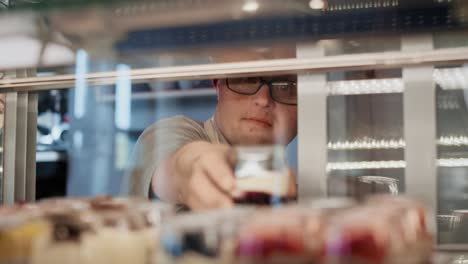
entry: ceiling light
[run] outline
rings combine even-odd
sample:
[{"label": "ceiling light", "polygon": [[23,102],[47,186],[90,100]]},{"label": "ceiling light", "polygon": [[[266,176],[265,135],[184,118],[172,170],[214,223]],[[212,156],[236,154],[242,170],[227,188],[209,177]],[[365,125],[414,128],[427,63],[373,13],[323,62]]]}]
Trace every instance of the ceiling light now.
[{"label": "ceiling light", "polygon": [[323,9],[325,6],[325,4],[323,0],[311,0],[309,3],[309,7],[312,9]]},{"label": "ceiling light", "polygon": [[258,1],[250,0],[248,1],[246,1],[242,8],[245,12],[254,12],[258,10],[259,6],[260,5],[256,2]]}]

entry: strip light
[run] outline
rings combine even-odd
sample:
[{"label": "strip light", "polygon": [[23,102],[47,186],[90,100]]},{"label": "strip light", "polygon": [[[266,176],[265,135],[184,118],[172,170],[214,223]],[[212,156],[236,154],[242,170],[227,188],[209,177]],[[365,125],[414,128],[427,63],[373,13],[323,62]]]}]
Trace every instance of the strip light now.
[{"label": "strip light", "polygon": [[[404,92],[404,81],[400,78],[389,78],[385,79],[361,80],[339,81],[333,81],[328,83],[328,91],[329,95],[348,95],[371,94],[377,94],[400,93]],[[435,83],[445,90],[468,89],[468,67],[460,67],[456,68],[434,69],[433,76]],[[443,105],[440,107],[444,107],[447,105]],[[446,107],[453,107],[450,105]]]},{"label": "strip light", "polygon": [[[327,146],[329,150],[355,150],[378,149],[398,149],[406,147],[406,142],[402,139],[380,140],[370,138],[367,138],[354,141],[341,141],[329,142]],[[444,136],[440,137],[437,141],[437,145],[442,146],[468,146],[468,137],[459,135],[460,136]]]},{"label": "strip light", "polygon": [[[334,162],[328,163],[326,168],[327,172],[339,170],[353,170],[376,169],[401,169],[406,167],[406,161],[402,160],[395,161],[371,161],[349,162]],[[450,159],[438,159],[436,163],[438,167],[468,167],[468,158],[454,158]]]},{"label": "strip light", "polygon": [[468,146],[468,137],[464,136],[441,136],[437,142],[438,145],[445,146]]},{"label": "strip light", "polygon": [[438,85],[444,90],[468,89],[468,67],[460,67],[456,68],[435,69],[433,73],[433,77],[436,84]]},{"label": "strip light", "polygon": [[380,140],[367,138],[363,139],[354,141],[348,141],[340,142],[342,141],[332,142],[328,142],[328,149],[333,150],[348,150],[371,149],[397,149],[405,147],[405,141],[402,139]]},{"label": "strip light", "polygon": [[374,169],[393,169],[397,168],[397,169],[406,167],[406,161],[402,160],[398,160],[396,161],[372,161],[350,162],[332,162],[327,164],[326,170],[329,172],[329,171],[338,170],[351,170]]},{"label": "strip light", "polygon": [[404,90],[404,84],[402,79],[398,78],[390,78],[386,79],[361,80],[341,81],[333,81],[328,83],[328,91],[329,95],[348,95],[371,94],[379,94],[398,93],[402,93]]},{"label": "strip light", "polygon": [[437,166],[442,167],[468,167],[468,158],[453,158],[451,159],[438,159],[437,162]]},{"label": "strip light", "polygon": [[365,9],[372,8],[391,7],[395,7],[399,6],[399,0],[383,0],[377,1],[373,0],[375,1],[365,1],[357,3],[353,3],[341,4],[330,5],[328,9],[326,10],[333,11],[346,10]]}]

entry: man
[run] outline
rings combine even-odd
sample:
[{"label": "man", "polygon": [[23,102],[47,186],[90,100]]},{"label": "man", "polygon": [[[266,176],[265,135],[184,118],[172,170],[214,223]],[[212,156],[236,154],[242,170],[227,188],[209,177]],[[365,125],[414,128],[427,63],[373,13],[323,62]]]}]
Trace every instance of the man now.
[{"label": "man", "polygon": [[[174,203],[184,204],[194,210],[208,209],[231,206],[235,184],[233,169],[235,159],[232,146],[245,145],[281,144],[287,146],[297,134],[297,77],[293,75],[282,76],[216,79],[214,85],[217,93],[218,103],[212,118],[201,124],[186,117],[178,116],[160,121],[146,129],[137,142],[131,176],[130,194],[147,194],[151,184],[151,191],[162,200]],[[296,190],[294,177],[292,175],[288,195],[295,196]]]},{"label": "man", "polygon": [[[286,145],[297,135],[297,99],[296,76],[272,76],[274,77],[231,78],[214,81],[217,93],[218,103],[213,118],[202,124],[185,117],[179,116],[160,121],[144,131],[137,144],[137,154],[140,153],[140,176],[151,180],[152,189],[159,198],[166,201],[183,204],[195,210],[232,206],[232,196],[235,186],[235,181],[233,173],[233,152],[231,146],[240,145],[278,144]],[[295,195],[295,183],[293,179],[290,184],[290,195]],[[138,186],[133,186],[133,193],[137,193]],[[149,185],[148,181],[144,186]]]}]

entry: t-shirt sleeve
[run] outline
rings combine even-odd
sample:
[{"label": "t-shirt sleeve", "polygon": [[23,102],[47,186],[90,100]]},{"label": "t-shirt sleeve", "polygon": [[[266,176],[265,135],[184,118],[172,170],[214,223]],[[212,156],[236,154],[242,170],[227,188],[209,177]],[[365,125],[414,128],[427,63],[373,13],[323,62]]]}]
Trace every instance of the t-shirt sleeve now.
[{"label": "t-shirt sleeve", "polygon": [[200,140],[205,141],[210,141],[201,124],[183,116],[176,116],[159,121],[146,129],[139,138],[132,153],[132,157],[126,177],[126,182],[123,187],[128,189],[130,195],[144,196],[148,196],[152,176],[158,165],[183,146],[191,142]]}]

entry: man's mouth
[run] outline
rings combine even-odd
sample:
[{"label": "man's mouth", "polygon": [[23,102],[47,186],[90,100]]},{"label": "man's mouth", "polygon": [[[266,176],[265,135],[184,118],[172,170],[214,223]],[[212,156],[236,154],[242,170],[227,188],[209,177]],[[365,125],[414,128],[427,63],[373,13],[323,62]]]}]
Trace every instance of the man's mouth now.
[{"label": "man's mouth", "polygon": [[248,118],[244,118],[244,120],[250,122],[255,123],[262,126],[267,127],[271,127],[272,125],[271,121],[267,120],[269,119],[256,118],[250,117]]}]

